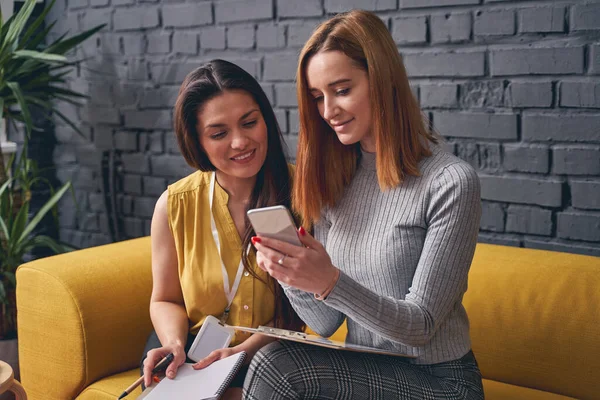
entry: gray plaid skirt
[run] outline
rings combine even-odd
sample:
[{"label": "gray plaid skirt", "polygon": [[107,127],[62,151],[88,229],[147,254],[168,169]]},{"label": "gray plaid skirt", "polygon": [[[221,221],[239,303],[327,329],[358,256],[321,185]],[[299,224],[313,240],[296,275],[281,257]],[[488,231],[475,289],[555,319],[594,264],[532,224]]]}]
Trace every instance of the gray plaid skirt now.
[{"label": "gray plaid skirt", "polygon": [[484,398],[481,375],[472,351],[457,360],[437,364],[425,365],[411,364],[399,357],[336,350],[286,341],[278,341],[267,345],[258,352],[252,361],[244,383],[243,399],[250,400],[334,399],[338,400],[361,399],[369,400],[382,399],[471,399],[476,400]]}]

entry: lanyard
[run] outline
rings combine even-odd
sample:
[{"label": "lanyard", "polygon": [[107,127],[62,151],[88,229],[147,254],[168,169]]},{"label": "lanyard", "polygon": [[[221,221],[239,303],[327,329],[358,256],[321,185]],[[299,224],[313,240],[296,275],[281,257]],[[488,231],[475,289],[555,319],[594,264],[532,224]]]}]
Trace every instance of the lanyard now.
[{"label": "lanyard", "polygon": [[[213,203],[215,188],[216,173],[214,171],[211,177],[209,193],[209,202],[211,222],[211,228],[214,241],[218,252],[221,265],[223,280],[224,291],[228,302],[223,314],[220,319],[222,323],[226,322],[228,317],[231,305],[238,289],[244,268],[242,259],[240,262],[234,282],[231,291],[229,285],[229,277],[221,255],[220,241],[213,213]],[[247,253],[250,250],[250,246],[248,246]]]}]

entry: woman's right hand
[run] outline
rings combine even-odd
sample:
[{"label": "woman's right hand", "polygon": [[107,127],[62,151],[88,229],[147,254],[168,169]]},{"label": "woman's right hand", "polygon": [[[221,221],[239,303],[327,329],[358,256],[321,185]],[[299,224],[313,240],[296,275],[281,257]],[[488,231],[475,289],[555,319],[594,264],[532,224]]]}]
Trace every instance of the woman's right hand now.
[{"label": "woman's right hand", "polygon": [[174,357],[172,362],[169,365],[165,371],[166,376],[171,379],[175,378],[178,368],[187,360],[183,345],[172,345],[168,346],[165,346],[148,351],[146,359],[144,361],[143,371],[144,375],[144,384],[146,388],[152,384],[152,369],[165,357],[170,353],[173,353]]}]

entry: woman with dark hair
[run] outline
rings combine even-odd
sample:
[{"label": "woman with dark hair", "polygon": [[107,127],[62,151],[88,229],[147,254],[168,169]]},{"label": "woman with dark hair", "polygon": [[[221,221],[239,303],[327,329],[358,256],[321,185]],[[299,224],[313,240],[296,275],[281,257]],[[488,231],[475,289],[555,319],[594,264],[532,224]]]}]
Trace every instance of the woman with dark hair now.
[{"label": "woman with dark hair", "polygon": [[480,214],[480,184],[472,166],[444,151],[426,124],[410,87],[403,61],[385,24],[373,13],[359,10],[337,15],[319,26],[301,51],[296,79],[300,122],[296,175],[293,193],[293,207],[303,217],[303,226],[314,228],[315,239],[301,226],[298,237],[306,247],[299,247],[264,237],[254,238],[258,265],[281,283],[295,310],[316,333],[330,337],[346,320],[348,329],[347,341],[396,353],[407,357],[338,351],[290,342],[274,342],[261,349],[253,359],[244,386],[245,399],[483,399],[482,377],[471,349],[468,318],[462,300],[477,239]]},{"label": "woman with dark hair", "polygon": [[[145,387],[150,384],[152,368],[168,353],[174,353],[174,359],[166,371],[167,378],[175,377],[178,367],[185,362],[188,349],[207,316],[212,315],[231,325],[251,326],[270,325],[292,329],[302,329],[302,323],[291,308],[279,284],[256,266],[255,254],[250,243],[253,232],[245,214],[248,209],[280,204],[290,207],[291,171],[285,159],[281,134],[271,105],[257,81],[240,67],[222,60],[213,60],[192,71],[182,83],[174,109],[175,133],[181,152],[188,164],[198,171],[170,185],[157,201],[151,227],[153,290],[150,305],[150,313],[155,331],[148,340],[142,367]],[[215,351],[195,365],[201,369],[214,361],[240,351],[247,351],[250,360],[258,349],[272,340],[265,337],[236,332],[231,347]],[[236,379],[227,393],[228,398],[240,398],[245,369]]]}]

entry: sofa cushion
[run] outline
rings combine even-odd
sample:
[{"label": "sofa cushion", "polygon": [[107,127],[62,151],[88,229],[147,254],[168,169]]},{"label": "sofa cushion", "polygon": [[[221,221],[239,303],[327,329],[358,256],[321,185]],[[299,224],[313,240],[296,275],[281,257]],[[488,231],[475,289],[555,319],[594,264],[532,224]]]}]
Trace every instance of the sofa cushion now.
[{"label": "sofa cushion", "polygon": [[484,378],[519,386],[523,386],[582,399],[597,398],[600,388],[598,377],[600,363],[600,258],[580,255],[492,245],[478,244],[469,276],[469,288],[463,300],[471,323],[470,329],[473,349]]},{"label": "sofa cushion", "polygon": [[574,398],[564,396],[529,388],[517,386],[495,381],[484,379],[483,383],[486,400],[570,400],[568,399],[575,400]]},{"label": "sofa cushion", "polygon": [[[133,369],[128,371],[113,375],[102,379],[88,386],[80,395],[76,397],[76,400],[113,400],[119,397],[124,390],[136,380],[140,375],[140,369]],[[142,392],[140,386],[126,397],[126,399],[136,399]]]}]

